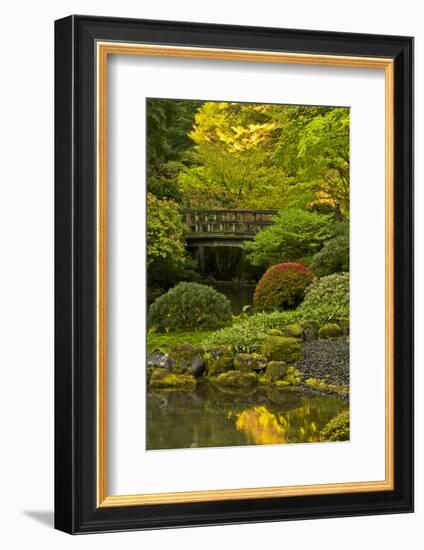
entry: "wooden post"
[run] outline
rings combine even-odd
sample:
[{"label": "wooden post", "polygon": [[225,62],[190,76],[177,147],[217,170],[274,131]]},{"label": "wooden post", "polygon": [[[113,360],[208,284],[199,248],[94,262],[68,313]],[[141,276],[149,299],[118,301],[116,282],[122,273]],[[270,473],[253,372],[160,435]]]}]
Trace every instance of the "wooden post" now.
[{"label": "wooden post", "polygon": [[199,246],[198,249],[198,258],[200,269],[202,273],[205,273],[206,266],[205,263],[205,247],[203,246]]}]

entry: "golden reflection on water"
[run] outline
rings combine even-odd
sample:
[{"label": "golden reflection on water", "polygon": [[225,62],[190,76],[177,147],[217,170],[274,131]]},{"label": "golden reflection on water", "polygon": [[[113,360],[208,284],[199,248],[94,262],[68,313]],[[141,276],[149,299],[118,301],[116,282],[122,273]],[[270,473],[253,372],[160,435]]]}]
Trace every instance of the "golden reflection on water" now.
[{"label": "golden reflection on water", "polygon": [[319,431],[325,424],[328,419],[328,415],[318,410],[309,403],[295,409],[279,414],[271,412],[263,405],[248,409],[234,415],[235,419],[235,425],[237,429],[244,432],[248,438],[250,443],[259,444],[279,444],[299,442],[315,442],[319,440]]},{"label": "golden reflection on water", "polygon": [[342,411],[347,409],[348,405],[336,398],[323,396],[314,396],[300,392],[252,390],[248,392],[244,391],[223,391],[210,385],[202,385],[195,393],[179,392],[153,392],[148,395],[147,420],[147,449],[171,449],[201,447],[216,447],[246,445],[259,445],[303,443],[320,441],[320,434],[325,425]]}]

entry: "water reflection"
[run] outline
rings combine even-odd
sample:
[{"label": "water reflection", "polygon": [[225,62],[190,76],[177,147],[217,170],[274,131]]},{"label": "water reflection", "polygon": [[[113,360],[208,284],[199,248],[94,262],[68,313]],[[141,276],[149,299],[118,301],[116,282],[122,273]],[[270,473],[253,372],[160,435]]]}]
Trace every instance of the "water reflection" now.
[{"label": "water reflection", "polygon": [[346,404],[334,397],[316,396],[301,392],[283,391],[272,388],[255,388],[247,390],[220,388],[208,382],[202,382],[193,393],[171,391],[149,393],[147,399],[147,449],[174,449],[183,448],[298,443],[317,442],[319,432],[330,419],[346,408]]}]

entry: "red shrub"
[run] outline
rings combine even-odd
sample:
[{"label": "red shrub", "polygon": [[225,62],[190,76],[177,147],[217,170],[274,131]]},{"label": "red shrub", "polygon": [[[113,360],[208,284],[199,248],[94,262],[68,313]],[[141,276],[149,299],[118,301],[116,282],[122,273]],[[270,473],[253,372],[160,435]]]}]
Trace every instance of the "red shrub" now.
[{"label": "red shrub", "polygon": [[253,299],[255,310],[260,311],[283,310],[294,309],[302,302],[306,288],[310,285],[315,276],[306,266],[298,263],[284,262],[270,267],[261,278],[255,290]]}]

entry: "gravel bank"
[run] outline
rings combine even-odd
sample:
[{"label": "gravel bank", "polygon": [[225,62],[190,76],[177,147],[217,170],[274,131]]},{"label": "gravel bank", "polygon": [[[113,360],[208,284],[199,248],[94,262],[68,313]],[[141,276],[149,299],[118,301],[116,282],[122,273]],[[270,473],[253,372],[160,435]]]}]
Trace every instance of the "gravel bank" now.
[{"label": "gravel bank", "polygon": [[303,343],[302,347],[303,353],[303,359],[297,362],[296,366],[301,372],[304,379],[311,378],[319,378],[330,384],[349,385],[349,342],[344,338],[338,338],[329,340],[319,340]]}]

